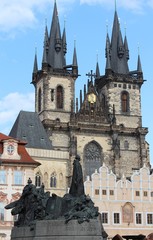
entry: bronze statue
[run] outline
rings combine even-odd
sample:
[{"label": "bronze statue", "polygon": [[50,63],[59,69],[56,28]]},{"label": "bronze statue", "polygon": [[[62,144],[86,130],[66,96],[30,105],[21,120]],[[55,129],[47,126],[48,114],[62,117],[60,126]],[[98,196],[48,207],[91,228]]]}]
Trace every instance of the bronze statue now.
[{"label": "bronze statue", "polygon": [[72,181],[69,193],[64,195],[64,197],[60,197],[55,194],[50,195],[50,193],[44,191],[44,184],[39,188],[32,184],[30,177],[27,184],[24,188],[21,196],[19,200],[13,202],[4,207],[7,209],[12,209],[12,215],[18,215],[18,221],[14,225],[20,227],[23,226],[28,226],[33,227],[34,223],[38,220],[44,220],[46,219],[51,220],[61,218],[65,219],[65,223],[67,223],[73,219],[77,219],[79,223],[86,221],[90,221],[90,219],[98,217],[98,208],[94,207],[94,204],[90,198],[90,197],[85,195],[84,190],[83,178],[82,169],[80,162],[80,158],[77,154],[73,164],[73,172]]},{"label": "bronze statue", "polygon": [[78,196],[84,195],[84,190],[83,177],[82,168],[80,162],[80,156],[78,155],[76,155],[76,157],[73,163],[73,170],[72,181],[69,193],[73,196],[76,197],[80,197]]}]

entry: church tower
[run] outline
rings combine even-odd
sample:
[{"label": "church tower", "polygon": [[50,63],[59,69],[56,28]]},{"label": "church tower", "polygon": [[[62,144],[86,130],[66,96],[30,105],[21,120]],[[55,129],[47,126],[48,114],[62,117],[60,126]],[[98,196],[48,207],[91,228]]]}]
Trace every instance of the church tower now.
[{"label": "church tower", "polygon": [[106,36],[106,61],[105,74],[101,76],[98,62],[97,62],[95,75],[92,70],[88,75],[88,82],[84,85],[84,89],[80,91],[80,98],[75,100],[75,81],[78,76],[78,69],[76,49],[75,46],[73,55],[72,64],[68,65],[66,63],[67,44],[66,39],[66,31],[64,27],[62,37],[58,17],[56,1],[55,1],[51,26],[49,34],[47,27],[45,28],[44,45],[41,70],[38,70],[37,55],[35,55],[32,82],[35,87],[35,110],[39,117],[51,141],[54,150],[63,151],[67,151],[69,155],[69,159],[67,159],[68,179],[71,175],[72,169],[72,163],[76,154],[80,155],[85,179],[99,169],[104,164],[120,179],[124,173],[125,177],[130,177],[133,172],[143,167],[144,164],[150,167],[149,151],[147,143],[145,139],[149,129],[142,127],[141,104],[141,88],[144,82],[140,58],[138,54],[137,70],[131,71],[129,69],[128,63],[129,57],[129,51],[127,37],[123,39],[118,18],[117,11],[115,10],[111,41],[108,32]]},{"label": "church tower", "polygon": [[[145,139],[149,129],[142,127],[141,104],[141,88],[144,82],[142,69],[141,65],[140,56],[138,55],[137,69],[131,72],[128,67],[129,53],[127,37],[125,35],[124,42],[123,40],[117,13],[115,9],[111,42],[108,34],[106,36],[106,61],[105,74],[100,76],[99,64],[97,62],[95,75],[92,70],[87,76],[89,77],[87,85],[84,86],[84,94],[80,90],[80,101],[76,100],[76,112],[71,115],[71,121],[73,132],[73,139],[75,139],[76,152],[81,155],[83,168],[85,177],[90,176],[104,164],[117,175],[118,178],[122,178],[123,173],[126,177],[130,177],[133,172],[138,170],[145,165],[150,167],[150,163],[148,145]],[[73,150],[74,152],[74,144],[72,144]]]},{"label": "church tower", "polygon": [[[100,98],[105,98],[106,103],[108,107],[108,110],[111,116],[115,115],[115,122],[111,123],[112,148],[114,149],[114,168],[115,172],[119,177],[122,173],[126,173],[127,176],[131,174],[133,170],[137,170],[141,168],[145,164],[149,167],[149,160],[147,154],[146,144],[145,137],[148,132],[147,128],[142,127],[141,104],[141,88],[144,82],[143,75],[140,58],[138,54],[137,69],[133,71],[130,71],[128,66],[129,54],[128,44],[126,34],[123,41],[122,35],[118,18],[117,11],[115,10],[111,42],[108,33],[106,37],[106,62],[105,75],[97,78],[95,82],[97,91]],[[118,154],[116,154],[116,150],[118,150]]]},{"label": "church tower", "polygon": [[72,63],[71,65],[66,65],[66,56],[67,50],[66,33],[65,26],[64,28],[62,36],[61,35],[60,25],[59,21],[56,1],[55,0],[51,26],[49,34],[48,31],[48,27],[45,28],[44,45],[43,53],[42,64],[41,70],[38,70],[37,55],[35,55],[34,66],[33,71],[32,82],[35,87],[35,110],[38,114],[46,130],[49,135],[53,145],[54,149],[58,149],[63,150],[69,146],[67,130],[70,117],[71,111],[73,107],[75,91],[75,81],[78,76],[78,71],[76,51],[74,47],[74,53]]}]

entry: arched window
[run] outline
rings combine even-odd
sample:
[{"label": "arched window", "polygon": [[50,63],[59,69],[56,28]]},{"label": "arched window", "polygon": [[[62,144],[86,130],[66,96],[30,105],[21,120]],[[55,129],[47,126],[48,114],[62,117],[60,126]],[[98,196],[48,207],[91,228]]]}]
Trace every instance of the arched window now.
[{"label": "arched window", "polygon": [[41,94],[42,96],[41,92],[41,88],[39,88],[38,95],[38,110],[40,113],[41,109],[41,103],[42,105],[41,100]]},{"label": "arched window", "polygon": [[2,202],[0,202],[0,221],[4,221],[4,203]]},{"label": "arched window", "polygon": [[35,185],[36,187],[40,187],[41,185],[41,178],[40,173],[37,173],[35,177]]},{"label": "arched window", "polygon": [[62,109],[63,109],[63,87],[62,86],[58,86],[57,89],[56,96],[57,108]]},{"label": "arched window", "polygon": [[45,172],[44,177],[44,184],[47,189],[48,187],[48,174],[49,173]]},{"label": "arched window", "polygon": [[56,173],[54,171],[51,175],[50,180],[50,187],[52,187],[56,188],[57,181],[56,178]]},{"label": "arched window", "polygon": [[85,146],[84,153],[84,178],[85,180],[87,176],[91,176],[95,171],[96,168],[98,170],[102,165],[102,149],[100,145],[94,141],[91,142]]},{"label": "arched window", "polygon": [[125,113],[129,111],[129,94],[126,92],[122,92],[121,97],[121,106],[122,112],[126,112]]}]

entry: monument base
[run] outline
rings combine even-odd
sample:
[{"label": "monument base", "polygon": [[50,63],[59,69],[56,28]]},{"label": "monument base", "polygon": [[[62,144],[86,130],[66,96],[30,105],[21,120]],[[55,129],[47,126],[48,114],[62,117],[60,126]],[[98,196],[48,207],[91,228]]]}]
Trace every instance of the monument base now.
[{"label": "monument base", "polygon": [[103,228],[101,222],[99,218],[95,219],[92,219],[88,222],[84,222],[80,224],[79,224],[77,220],[72,220],[65,224],[65,220],[47,220],[37,221],[36,224],[33,229],[30,229],[30,227],[13,227],[11,235],[11,240],[103,240],[102,234]]}]

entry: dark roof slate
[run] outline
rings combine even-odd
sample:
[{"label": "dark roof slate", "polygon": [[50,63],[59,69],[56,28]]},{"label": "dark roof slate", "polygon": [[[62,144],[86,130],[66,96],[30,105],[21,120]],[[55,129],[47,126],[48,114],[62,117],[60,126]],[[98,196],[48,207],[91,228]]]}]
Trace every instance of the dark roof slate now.
[{"label": "dark roof slate", "polygon": [[20,111],[20,112],[10,132],[9,136],[22,140],[26,141],[27,143],[26,147],[32,148],[47,149],[52,149],[52,145],[46,132],[41,122],[37,113],[35,112]]}]

